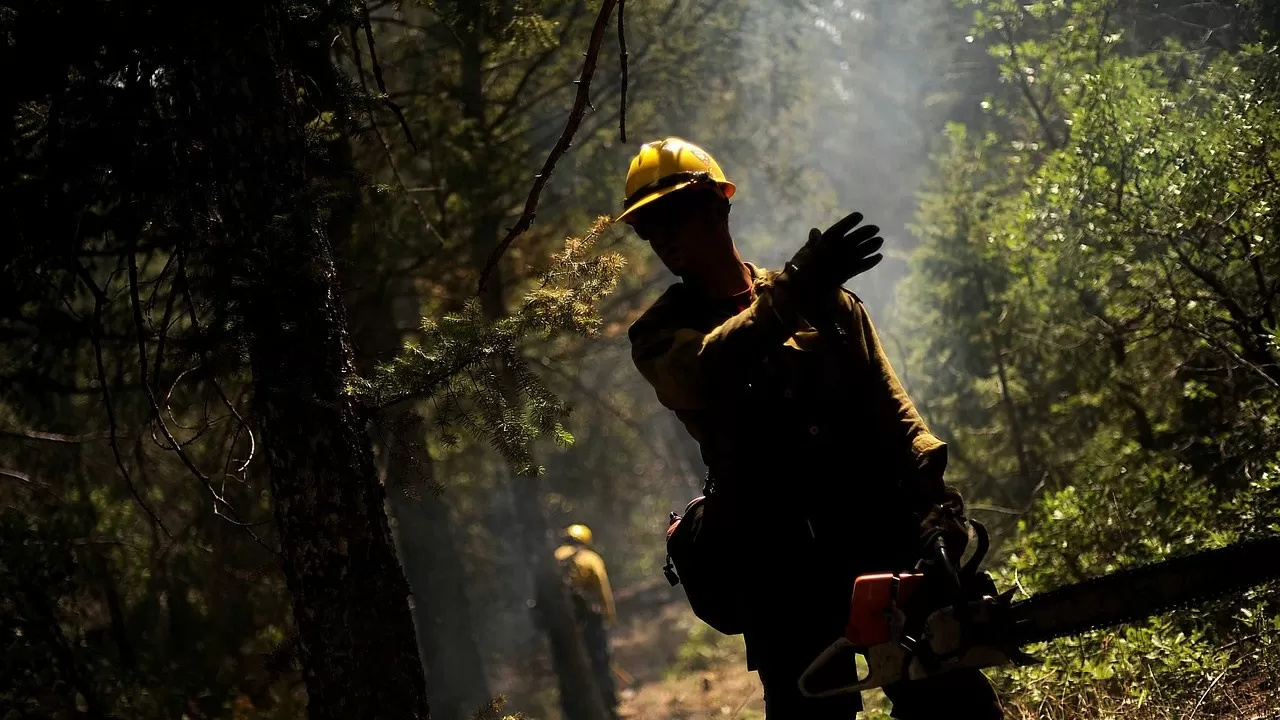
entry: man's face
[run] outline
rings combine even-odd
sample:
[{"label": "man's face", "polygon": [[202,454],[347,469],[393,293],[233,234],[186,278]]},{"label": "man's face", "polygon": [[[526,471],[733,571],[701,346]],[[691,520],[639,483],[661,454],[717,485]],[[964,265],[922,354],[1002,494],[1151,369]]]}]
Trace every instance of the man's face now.
[{"label": "man's face", "polygon": [[682,277],[696,275],[710,264],[726,259],[732,261],[732,254],[721,253],[722,238],[728,238],[721,226],[725,223],[723,200],[712,190],[697,189],[676,191],[637,211],[633,226],[637,234],[648,242],[664,265],[673,273]]}]

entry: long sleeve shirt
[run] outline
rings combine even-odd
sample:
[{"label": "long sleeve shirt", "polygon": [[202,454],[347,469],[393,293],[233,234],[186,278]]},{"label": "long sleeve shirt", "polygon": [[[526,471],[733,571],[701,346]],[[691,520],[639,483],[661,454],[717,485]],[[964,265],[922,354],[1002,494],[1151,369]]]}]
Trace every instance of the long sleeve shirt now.
[{"label": "long sleeve shirt", "polygon": [[817,331],[789,308],[785,297],[775,296],[772,273],[752,267],[755,296],[744,307],[731,302],[708,302],[683,283],[674,284],[629,328],[633,361],[662,404],[673,411],[698,443],[717,488],[746,490],[788,474],[790,489],[833,491],[839,496],[884,497],[886,488],[898,488],[903,499],[928,498],[941,490],[941,476],[946,463],[946,444],[931,434],[890,365],[865,307],[854,294],[841,289],[831,315],[844,332],[843,340]]}]

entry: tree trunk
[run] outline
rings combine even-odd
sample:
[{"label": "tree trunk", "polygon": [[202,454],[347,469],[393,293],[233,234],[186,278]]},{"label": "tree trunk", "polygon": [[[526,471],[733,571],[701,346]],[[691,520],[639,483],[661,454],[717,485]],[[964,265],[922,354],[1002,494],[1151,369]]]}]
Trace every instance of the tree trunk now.
[{"label": "tree trunk", "polygon": [[[392,535],[413,596],[412,616],[418,650],[424,663],[433,715],[437,720],[469,720],[477,708],[492,700],[472,613],[465,568],[456,543],[446,501],[423,488],[418,499],[407,496],[403,489],[433,477],[425,423],[412,417],[406,407],[397,406],[386,410],[378,424],[395,432],[375,432],[374,441],[379,444],[381,480],[387,488],[387,506],[396,526]],[[337,248],[342,268],[350,268],[349,285],[363,290],[348,298],[353,338],[359,350],[356,366],[362,372],[370,372],[376,362],[390,360],[403,345],[405,331],[420,324],[419,299],[409,278],[387,276],[383,266],[374,266],[364,258],[377,256],[353,241]],[[350,147],[344,141],[342,150],[349,153]],[[380,242],[377,237],[360,240]]]},{"label": "tree trunk", "polygon": [[[420,649],[426,665],[433,716],[439,720],[466,720],[491,697],[473,621],[465,571],[453,533],[446,499],[424,489],[416,499],[395,486],[397,476],[403,477],[415,473],[401,452],[392,451],[388,461],[389,503],[396,525],[396,539],[414,597],[413,615]],[[415,451],[415,461],[430,466],[429,448]],[[413,437],[421,437],[427,430],[418,422]]]},{"label": "tree trunk", "polygon": [[301,646],[301,661],[309,697],[309,717],[318,720],[358,717],[424,718],[428,715],[423,678],[408,607],[409,589],[396,559],[384,507],[384,491],[375,474],[363,416],[343,389],[351,372],[343,309],[331,285],[332,263],[325,239],[314,233],[294,246],[315,260],[310,263],[298,254],[275,251],[269,257],[289,258],[291,266],[273,263],[259,304],[250,311],[250,354],[262,447],[266,450],[281,548]]},{"label": "tree trunk", "polygon": [[572,600],[555,561],[548,520],[542,500],[542,484],[539,479],[513,476],[515,504],[520,519],[522,536],[534,578],[536,611],[540,628],[546,633],[562,694],[560,699],[566,720],[606,720],[610,717],[597,686],[582,636],[573,613]]},{"label": "tree trunk", "polygon": [[241,330],[251,370],[262,457],[268,466],[283,567],[291,593],[310,720],[348,720],[352,718],[428,718],[426,691],[408,605],[409,589],[396,559],[384,506],[384,489],[376,477],[364,414],[346,388],[353,369],[345,310],[338,292],[320,185],[333,160],[309,148],[302,126],[323,98],[308,90],[308,103],[299,102],[300,90],[332,75],[332,65],[314,48],[328,48],[327,38],[291,37],[289,32],[325,32],[323,23],[303,22],[272,3],[236,3],[209,13],[207,33],[192,51],[199,60],[175,70],[190,92],[180,107],[197,119],[190,125],[209,129],[210,137],[191,139],[194,152],[178,160],[204,166],[202,176],[215,178],[212,187],[191,187],[192,196],[218,207],[214,227],[204,228],[211,243],[193,248],[202,262],[203,281],[216,305],[231,309]]},{"label": "tree trunk", "polygon": [[333,269],[327,240],[314,230],[283,238],[263,258],[268,262],[248,314],[249,350],[261,438],[269,466],[277,527],[301,645],[301,661],[309,697],[309,717],[316,720],[358,717],[426,718],[425,684],[415,644],[408,604],[409,589],[396,559],[383,503],[384,491],[376,476],[364,417],[345,388],[351,369],[343,309],[332,284]]}]

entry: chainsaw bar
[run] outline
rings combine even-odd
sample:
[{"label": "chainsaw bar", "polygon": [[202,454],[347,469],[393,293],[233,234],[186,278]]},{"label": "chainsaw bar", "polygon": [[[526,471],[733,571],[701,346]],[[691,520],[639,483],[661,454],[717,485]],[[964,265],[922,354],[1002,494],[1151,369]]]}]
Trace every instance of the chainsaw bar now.
[{"label": "chainsaw bar", "polygon": [[1248,541],[1120,571],[1034,595],[1008,607],[1017,644],[1038,642],[1138,620],[1192,603],[1215,598],[1258,585],[1280,576],[1280,536]]}]

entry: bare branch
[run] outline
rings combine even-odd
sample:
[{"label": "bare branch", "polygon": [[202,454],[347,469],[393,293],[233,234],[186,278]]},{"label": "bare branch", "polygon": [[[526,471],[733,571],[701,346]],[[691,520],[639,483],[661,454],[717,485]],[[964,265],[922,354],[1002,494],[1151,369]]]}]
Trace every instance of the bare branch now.
[{"label": "bare branch", "polygon": [[1254,372],[1263,380],[1275,389],[1280,391],[1280,378],[1273,364],[1270,368],[1252,362],[1234,350],[1228,343],[1222,342],[1218,334],[1201,329],[1186,321],[1180,328],[1203,340],[1213,348],[1225,354],[1233,360]]},{"label": "bare branch", "polygon": [[574,4],[569,15],[561,24],[561,30],[557,43],[538,56],[526,69],[505,103],[501,103],[502,109],[489,125],[490,130],[499,129],[508,117],[527,109],[528,105],[520,105],[518,101],[523,94],[526,86],[548,61],[565,46],[571,30],[576,27],[577,21],[585,7],[585,3],[580,1]]},{"label": "bare branch", "polygon": [[34,481],[29,474],[16,470],[0,467],[0,476],[5,476],[16,479],[24,483],[31,485],[35,485]]},{"label": "bare branch", "polygon": [[105,432],[89,433],[74,435],[33,430],[19,430],[0,428],[0,436],[5,436],[24,439],[71,444],[76,444],[98,440],[107,439],[110,434]]},{"label": "bare branch", "polygon": [[560,138],[550,152],[528,195],[523,212],[517,221],[493,250],[480,274],[477,291],[483,293],[493,269],[514,240],[530,227],[535,217],[538,200],[558,161],[567,151],[589,104],[590,83],[595,70],[605,30],[617,0],[603,0],[588,46],[578,84],[578,91],[570,114]]},{"label": "bare branch", "polygon": [[[430,220],[418,199],[412,195],[412,191],[407,187],[390,144],[375,118],[370,114],[370,124],[383,149],[394,180],[404,193],[422,221],[424,229],[433,235],[442,248],[446,243],[444,237]],[[353,60],[361,87],[366,88],[366,81],[355,27],[350,29],[350,41]],[[380,69],[374,55],[372,36],[368,36],[371,57],[374,63],[375,80],[383,91]],[[397,112],[397,118],[400,123],[406,123],[403,115]],[[368,33],[368,15],[366,9],[365,20],[366,33]],[[413,145],[413,141],[410,137],[410,144]],[[388,102],[392,102],[388,94]],[[418,149],[414,146],[415,154]]]},{"label": "bare branch", "polygon": [[[417,146],[407,121],[400,106],[391,98],[387,90],[379,61],[377,57],[375,43],[367,4],[362,6],[362,20],[364,33],[369,52],[371,69],[383,103],[395,116],[408,142],[416,154]],[[359,47],[353,47],[353,52],[358,55]]]},{"label": "bare branch", "polygon": [[619,123],[620,141],[626,144],[626,114],[628,71],[628,56],[626,44],[624,18],[625,0],[619,0],[617,24],[619,48],[620,74],[620,100]]},{"label": "bare branch", "polygon": [[425,230],[432,234],[440,247],[444,247],[446,243],[445,239],[431,221],[421,203],[408,189],[401,173],[393,151],[382,130],[375,125],[374,129],[380,143],[384,150],[388,165],[397,184],[415,210],[423,224]]},{"label": "bare branch", "polygon": [[[148,378],[146,341],[143,332],[144,325],[138,287],[138,275],[136,253],[131,250],[127,253],[129,292],[137,338],[139,358],[139,379],[148,399],[152,414],[169,446],[178,456],[183,465],[199,480],[213,499],[215,514],[224,517],[234,524],[245,528],[255,542],[273,554],[279,554],[250,529],[252,524],[240,521],[234,508],[214,487],[211,480],[194,462],[173,435],[164,419],[159,402]],[[222,512],[223,507],[229,515]]]},{"label": "bare branch", "polygon": [[1013,35],[1012,23],[1007,20],[1003,23],[1002,32],[1009,49],[1013,72],[1017,79],[1018,86],[1024,98],[1032,110],[1043,133],[1050,150],[1055,150],[1062,147],[1063,143],[1054,131],[1050,120],[1044,108],[1036,99],[1026,75],[1019,66],[1021,62],[1017,50],[1017,42]]},{"label": "bare branch", "polygon": [[[97,374],[107,415],[109,427],[109,440],[117,467],[125,481],[133,498],[149,517],[155,527],[159,527],[166,537],[172,540],[173,536],[155,512],[141,495],[133,481],[124,463],[118,440],[118,428],[113,401],[109,390],[103,355],[102,340],[103,314],[107,300],[106,294],[96,283],[87,269],[76,260],[73,265],[76,273],[91,291],[94,297],[93,325],[91,334]],[[146,361],[145,355],[140,359],[144,366]],[[143,329],[139,327],[138,332],[142,333]]]}]

